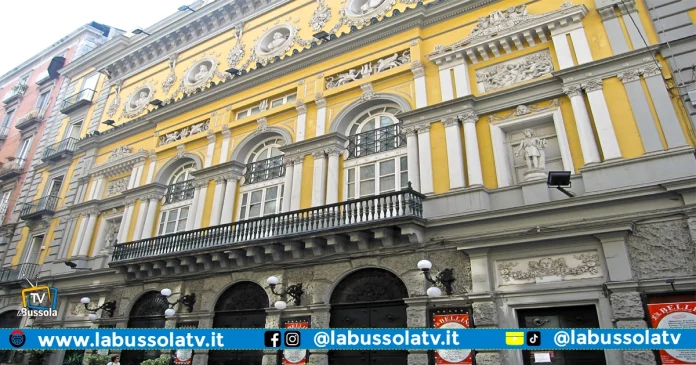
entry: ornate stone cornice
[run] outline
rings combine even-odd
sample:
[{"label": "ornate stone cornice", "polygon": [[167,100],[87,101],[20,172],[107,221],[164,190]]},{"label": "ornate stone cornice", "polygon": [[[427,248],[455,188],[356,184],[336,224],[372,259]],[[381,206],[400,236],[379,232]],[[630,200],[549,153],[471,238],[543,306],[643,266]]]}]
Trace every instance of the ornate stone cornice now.
[{"label": "ornate stone cornice", "polygon": [[298,115],[306,114],[307,110],[306,106],[303,100],[302,99],[298,99],[295,103],[295,107],[298,113]]},{"label": "ornate stone cornice", "polygon": [[415,125],[415,126],[419,134],[420,133],[429,133],[430,129],[430,123],[422,123]]},{"label": "ornate stone cornice", "polygon": [[345,149],[340,148],[330,147],[325,150],[326,154],[331,157],[332,156],[338,156],[342,155],[345,151]]},{"label": "ornate stone cornice", "polygon": [[589,80],[582,84],[582,87],[586,92],[590,92],[602,90],[603,85],[602,83],[602,79],[596,79],[592,80]]},{"label": "ornate stone cornice", "polygon": [[416,60],[411,62],[411,66],[410,68],[415,78],[424,76],[424,67],[422,63],[418,60]]},{"label": "ornate stone cornice", "polygon": [[290,160],[297,162],[297,158],[301,162],[304,156],[316,153],[325,154],[327,149],[332,149],[343,150],[347,140],[345,136],[336,132],[308,139],[281,147],[279,148],[285,155],[284,159],[286,163]]},{"label": "ornate stone cornice", "polygon": [[643,77],[660,76],[662,76],[662,69],[661,65],[656,64],[652,63],[640,69],[640,72]]},{"label": "ornate stone cornice", "polygon": [[640,79],[640,71],[642,70],[636,69],[632,69],[618,74],[617,77],[624,83],[630,82],[632,81],[636,81]]},{"label": "ornate stone cornice", "polygon": [[88,174],[85,176],[97,176],[102,175],[107,178],[131,172],[132,168],[138,163],[144,163],[148,157],[148,153],[144,150],[141,149],[140,151],[129,155],[122,156],[118,159],[96,166],[89,170]]},{"label": "ornate stone cornice", "polygon": [[326,99],[324,98],[322,93],[317,93],[315,97],[315,103],[316,103],[318,108],[325,108],[326,106]]},{"label": "ornate stone cornice", "polygon": [[408,137],[411,136],[415,136],[417,132],[417,128],[414,126],[407,126],[402,129],[403,133]]},{"label": "ornate stone cornice", "polygon": [[223,137],[224,138],[230,138],[231,136],[231,131],[228,125],[227,124],[223,124],[225,125],[222,125],[221,133]]},{"label": "ornate stone cornice", "polygon": [[215,180],[221,177],[227,180],[226,176],[236,176],[240,177],[243,176],[246,166],[240,162],[234,160],[215,165],[192,172],[191,174],[195,177],[196,181],[200,181],[206,183],[211,180]]}]

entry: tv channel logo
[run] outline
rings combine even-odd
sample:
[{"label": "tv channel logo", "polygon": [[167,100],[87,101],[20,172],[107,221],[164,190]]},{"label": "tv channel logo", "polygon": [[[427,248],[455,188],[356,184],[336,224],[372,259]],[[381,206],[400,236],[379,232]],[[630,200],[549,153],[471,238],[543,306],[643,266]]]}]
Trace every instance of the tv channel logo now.
[{"label": "tv channel logo", "polygon": [[20,316],[57,316],[58,289],[47,286],[34,286],[30,288],[23,289],[21,293],[22,297],[22,305],[23,307],[18,314]]},{"label": "tv channel logo", "polygon": [[26,337],[24,333],[20,330],[16,330],[12,331],[9,337],[9,341],[12,346],[16,348],[20,348],[24,345],[26,341]]}]

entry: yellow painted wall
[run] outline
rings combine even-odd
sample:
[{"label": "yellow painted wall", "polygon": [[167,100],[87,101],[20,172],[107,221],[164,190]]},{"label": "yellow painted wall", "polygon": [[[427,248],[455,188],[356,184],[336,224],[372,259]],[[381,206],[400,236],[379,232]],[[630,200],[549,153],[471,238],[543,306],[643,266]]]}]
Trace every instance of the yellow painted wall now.
[{"label": "yellow painted wall", "polygon": [[314,165],[314,161],[313,156],[307,155],[304,159],[303,165],[302,178],[302,182],[293,181],[293,184],[300,183],[302,184],[300,205],[300,209],[311,208],[312,204],[312,194],[313,180],[314,170],[313,172]]},{"label": "yellow painted wall", "polygon": [[617,78],[611,78],[603,80],[603,89],[607,103],[608,108],[623,158],[630,158],[642,156],[644,152],[642,141],[637,126],[635,119],[630,109],[630,106],[625,88],[621,81]]}]

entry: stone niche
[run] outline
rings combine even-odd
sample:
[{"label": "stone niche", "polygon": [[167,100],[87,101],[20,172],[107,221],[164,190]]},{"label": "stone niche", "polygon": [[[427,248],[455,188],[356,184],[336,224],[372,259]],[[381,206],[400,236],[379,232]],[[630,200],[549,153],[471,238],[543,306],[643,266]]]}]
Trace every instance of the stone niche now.
[{"label": "stone niche", "polygon": [[182,81],[184,86],[188,88],[199,87],[204,85],[212,79],[217,66],[217,60],[211,57],[205,57],[197,62],[189,68]]},{"label": "stone niche", "polygon": [[280,24],[265,32],[260,38],[256,46],[256,50],[255,51],[258,56],[267,57],[277,56],[283,54],[292,46],[296,33],[296,28],[289,24]]},{"label": "stone niche", "polygon": [[535,126],[511,131],[506,134],[506,147],[509,158],[511,171],[513,171],[513,178],[515,183],[538,179],[545,179],[547,175],[547,171],[559,171],[563,170],[563,162],[561,156],[558,140],[553,123],[545,123]]},{"label": "stone niche", "polygon": [[128,99],[125,105],[125,111],[130,113],[139,111],[145,108],[151,100],[155,90],[152,86],[148,85],[144,85],[136,89],[133,93]]}]

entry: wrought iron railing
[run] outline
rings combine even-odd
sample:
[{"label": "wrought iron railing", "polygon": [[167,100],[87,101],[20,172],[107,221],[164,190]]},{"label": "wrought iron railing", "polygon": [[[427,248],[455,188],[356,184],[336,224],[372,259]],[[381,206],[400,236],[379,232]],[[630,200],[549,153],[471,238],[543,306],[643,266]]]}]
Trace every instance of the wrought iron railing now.
[{"label": "wrought iron railing", "polygon": [[55,212],[55,211],[59,198],[56,196],[49,195],[33,201],[28,203],[23,203],[20,209],[20,217],[26,217],[26,216],[40,212]]},{"label": "wrought iron railing", "polygon": [[74,152],[76,149],[76,144],[78,140],[74,138],[67,138],[60,141],[49,146],[44,150],[43,155],[43,159],[47,159],[59,154],[66,152]]},{"label": "wrought iron railing", "polygon": [[349,201],[283,213],[200,229],[176,233],[115,245],[112,262],[116,262],[182,252],[199,250],[218,246],[229,245],[276,237],[306,234],[322,230],[352,227],[356,225],[383,220],[407,217],[422,217],[423,210],[422,201],[425,197],[409,187],[403,190]]},{"label": "wrought iron railing", "polygon": [[284,176],[285,174],[285,170],[283,160],[283,156],[277,156],[271,158],[246,164],[245,180],[244,184],[250,184],[264,181]]},{"label": "wrought iron railing", "polygon": [[8,136],[9,132],[9,127],[2,126],[1,128],[0,126],[0,138],[6,138]]},{"label": "wrought iron railing", "polygon": [[165,204],[167,204],[185,200],[193,199],[195,190],[195,188],[193,184],[194,180],[187,180],[178,183],[172,184],[167,186],[167,191],[165,197]]},{"label": "wrought iron railing", "polygon": [[61,110],[65,110],[68,109],[82,101],[91,102],[94,96],[95,91],[91,89],[84,89],[79,92],[70,96],[63,100]]},{"label": "wrought iron railing", "polygon": [[20,171],[24,168],[26,161],[24,158],[17,158],[4,164],[0,168],[0,176],[11,172],[15,172]]},{"label": "wrought iron railing", "polygon": [[348,137],[349,144],[348,145],[349,158],[356,158],[399,148],[405,145],[406,141],[404,134],[402,133],[400,124],[395,124],[352,135]]},{"label": "wrought iron railing", "polygon": [[32,280],[37,276],[39,264],[24,263],[17,265],[4,268],[0,270],[0,283],[12,282],[22,280],[26,278]]}]

